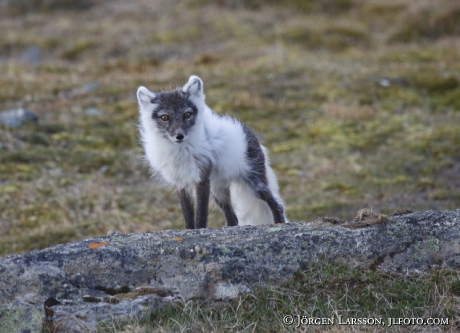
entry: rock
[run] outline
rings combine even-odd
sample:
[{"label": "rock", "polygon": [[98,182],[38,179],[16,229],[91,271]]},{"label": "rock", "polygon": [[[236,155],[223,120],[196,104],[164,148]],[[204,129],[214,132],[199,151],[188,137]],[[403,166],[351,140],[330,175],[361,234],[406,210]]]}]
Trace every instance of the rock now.
[{"label": "rock", "polygon": [[81,96],[85,95],[98,88],[99,84],[96,82],[90,82],[78,88],[72,89],[72,90],[60,93],[59,96],[63,98],[72,98]]},{"label": "rock", "polygon": [[37,64],[41,63],[42,59],[42,51],[40,47],[36,46],[30,46],[24,51],[20,54],[19,59],[20,61],[32,64]]},{"label": "rock", "polygon": [[381,86],[386,87],[388,87],[392,85],[398,85],[403,86],[405,87],[410,85],[410,83],[408,79],[403,77],[377,77],[374,76],[369,79],[374,82],[378,82]]},{"label": "rock", "polygon": [[[282,225],[229,227],[220,229],[178,230],[133,234],[113,233],[108,236],[59,245],[31,253],[0,258],[0,332],[20,332],[27,329],[33,331],[42,324],[48,331],[79,332],[96,327],[96,323],[105,320],[126,319],[130,316],[140,316],[149,311],[157,310],[176,299],[226,299],[249,293],[259,283],[281,284],[291,279],[296,270],[308,268],[312,262],[345,263],[354,267],[369,268],[404,273],[436,268],[460,268],[460,211],[428,211],[388,217],[366,210],[356,222],[348,223],[329,218],[310,223],[290,223]],[[17,329],[15,323],[22,323]]]},{"label": "rock", "polygon": [[88,116],[101,116],[103,114],[102,111],[96,108],[91,107],[86,109],[85,108],[84,114]]},{"label": "rock", "polygon": [[22,126],[23,122],[29,120],[36,122],[38,121],[38,116],[33,112],[27,109],[21,108],[17,109],[16,109],[5,111],[0,112],[0,123],[3,123],[10,127],[12,127],[16,128]]}]

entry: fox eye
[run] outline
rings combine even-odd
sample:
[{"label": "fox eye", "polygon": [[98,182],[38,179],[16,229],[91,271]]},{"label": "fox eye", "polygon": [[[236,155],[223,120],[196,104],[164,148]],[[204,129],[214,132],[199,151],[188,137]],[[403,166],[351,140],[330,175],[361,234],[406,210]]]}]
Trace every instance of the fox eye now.
[{"label": "fox eye", "polygon": [[184,118],[188,119],[189,118],[191,117],[191,113],[189,112],[185,112],[184,114]]},{"label": "fox eye", "polygon": [[169,120],[169,116],[167,115],[163,115],[159,118],[164,121],[168,121]]}]

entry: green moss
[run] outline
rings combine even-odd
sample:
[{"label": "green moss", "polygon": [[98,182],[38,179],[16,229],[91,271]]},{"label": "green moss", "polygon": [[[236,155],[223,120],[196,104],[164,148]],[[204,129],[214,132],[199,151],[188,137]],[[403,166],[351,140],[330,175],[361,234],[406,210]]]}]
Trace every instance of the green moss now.
[{"label": "green moss", "polygon": [[276,6],[285,7],[295,10],[310,13],[323,13],[336,15],[350,10],[353,6],[353,0],[311,0],[307,1],[297,0],[288,0],[281,3],[275,0],[266,1],[260,0],[238,0],[230,2],[222,0],[215,1],[205,0],[192,0],[188,2],[194,7],[206,5],[211,3],[232,8],[245,8],[254,10],[262,8],[267,4]]},{"label": "green moss", "polygon": [[317,217],[330,215],[329,212],[333,211],[335,216],[342,217],[346,217],[345,211],[347,211],[353,206],[346,202],[335,201],[333,198],[324,199],[319,203],[304,205],[291,205],[287,207],[287,215],[291,220],[302,221],[307,221],[316,219]]},{"label": "green moss", "polygon": [[98,45],[94,42],[90,40],[82,39],[83,40],[78,40],[72,43],[73,44],[69,47],[63,52],[62,51],[61,57],[62,57],[68,60],[75,60],[79,57],[83,55],[84,53],[85,52],[97,46]]},{"label": "green moss", "polygon": [[323,185],[322,190],[327,191],[332,191],[342,193],[348,197],[352,196],[357,197],[359,194],[359,192],[355,186],[342,180],[332,180]]},{"label": "green moss", "polygon": [[[36,232],[20,237],[14,237],[4,244],[0,248],[0,253],[3,253],[14,248],[18,248],[18,245],[24,251],[28,252],[41,249],[51,245],[66,243],[75,239],[79,234],[79,230],[73,227],[62,227],[61,230],[53,230],[53,228],[49,229],[44,232]],[[23,223],[23,227],[37,229],[37,226],[41,224],[49,225],[51,223],[58,223],[58,219],[47,217],[49,216],[44,216],[28,223]]]},{"label": "green moss", "polygon": [[6,194],[18,191],[20,190],[20,187],[17,185],[12,184],[8,184],[6,185],[0,186],[0,193],[2,194]]},{"label": "green moss", "polygon": [[434,108],[444,110],[445,108],[450,109],[452,109],[456,111],[460,111],[460,89],[456,87],[456,89],[451,90],[444,93],[443,96],[438,97],[434,97],[432,100],[432,104]]},{"label": "green moss", "polygon": [[[172,305],[162,310],[154,312],[143,321],[144,328],[156,327],[168,331],[174,331],[185,325],[193,330],[230,332],[229,327],[237,331],[242,330],[257,321],[258,332],[291,332],[293,327],[283,323],[282,318],[287,315],[311,318],[333,318],[335,324],[329,327],[333,329],[338,326],[338,315],[342,315],[342,321],[349,317],[358,318],[383,318],[383,322],[388,325],[386,318],[411,317],[428,317],[451,318],[459,313],[454,300],[459,285],[457,274],[446,271],[415,275],[396,276],[376,271],[354,269],[344,265],[328,265],[321,262],[313,262],[307,268],[296,273],[290,281],[281,287],[263,286],[255,289],[251,295],[234,300],[222,301],[217,304],[200,301],[184,302]],[[439,291],[443,291],[443,299],[439,299]],[[108,332],[106,327],[97,332]],[[347,309],[342,313],[336,309]],[[116,331],[122,331],[121,327]]]},{"label": "green moss", "polygon": [[7,2],[4,7],[13,13],[18,14],[25,14],[25,13],[41,11],[43,12],[54,11],[63,11],[86,10],[93,6],[96,2],[100,2],[102,0],[46,0],[42,1],[26,0],[18,0],[16,1]]},{"label": "green moss", "polygon": [[378,2],[369,2],[371,3],[366,3],[362,6],[359,7],[363,20],[375,22],[382,21],[392,22],[397,21],[399,15],[404,12],[408,5],[404,3]]},{"label": "green moss", "polygon": [[63,43],[62,39],[50,37],[51,38],[45,38],[42,42],[41,44],[46,48],[53,50],[58,49]]},{"label": "green moss", "polygon": [[393,115],[388,117],[384,116],[378,118],[365,121],[345,120],[341,120],[321,118],[314,121],[309,124],[308,136],[316,143],[325,143],[329,149],[336,151],[341,150],[374,150],[381,145],[388,144],[388,138],[392,137],[403,131],[404,118],[397,115]]},{"label": "green moss", "polygon": [[80,148],[76,148],[69,157],[71,158],[70,165],[73,165],[79,173],[90,173],[100,171],[104,166],[109,168],[115,164],[117,160],[117,156],[115,152],[107,152],[93,151]]},{"label": "green moss", "polygon": [[42,152],[49,152],[45,150],[19,150],[17,151],[8,151],[0,153],[0,163],[22,163],[26,164],[31,163],[37,163],[46,161],[47,157],[44,153],[43,155]]},{"label": "green moss", "polygon": [[452,281],[450,285],[450,291],[457,296],[460,296],[460,279],[458,279],[453,281]]},{"label": "green moss", "polygon": [[167,44],[174,44],[182,42],[188,39],[195,39],[201,37],[201,31],[193,27],[189,29],[177,30],[173,30],[158,32],[153,36],[153,40],[158,43]]},{"label": "green moss", "polygon": [[413,11],[409,13],[400,27],[390,38],[390,42],[403,42],[405,43],[417,41],[423,39],[437,39],[444,36],[451,36],[460,33],[460,6],[456,3],[448,3],[444,6],[434,7],[428,6],[417,11]]},{"label": "green moss", "polygon": [[412,81],[415,86],[420,89],[423,89],[431,93],[442,93],[459,87],[460,83],[459,79],[455,76],[451,75],[447,76],[440,76],[432,73],[426,72],[420,72],[412,77]]},{"label": "green moss", "polygon": [[403,25],[397,32],[393,34],[389,40],[389,42],[401,42],[408,43],[416,40],[420,40],[423,35],[421,31],[413,26],[412,24],[407,24],[409,25]]},{"label": "green moss", "polygon": [[33,307],[19,307],[14,310],[9,309],[6,305],[0,305],[0,332],[39,332],[42,330],[43,312],[32,308]]},{"label": "green moss", "polygon": [[301,149],[305,144],[305,140],[301,139],[296,139],[298,140],[286,140],[288,141],[278,143],[273,146],[272,149],[273,152],[276,153],[288,152]]},{"label": "green moss", "polygon": [[460,133],[456,125],[452,124],[439,124],[430,128],[426,128],[422,130],[412,133],[409,143],[409,148],[415,151],[426,153],[439,157],[454,156],[458,150],[457,149],[459,143],[460,145]]},{"label": "green moss", "polygon": [[308,1],[294,0],[296,1],[291,1],[294,6],[307,12],[318,13],[323,13],[336,14],[345,12],[351,9],[353,5],[353,1],[349,0],[340,0],[336,1],[330,0],[316,0]]},{"label": "green moss", "polygon": [[367,180],[370,184],[379,185],[395,185],[400,184],[409,183],[413,180],[408,176],[404,174],[402,175],[397,175],[390,177],[368,177]]},{"label": "green moss", "polygon": [[451,194],[450,195],[450,191],[445,190],[441,189],[439,189],[433,192],[429,195],[431,199],[436,200],[444,200],[449,198]]},{"label": "green moss", "polygon": [[322,48],[334,51],[343,51],[350,47],[361,45],[366,45],[369,41],[366,31],[363,27],[355,25],[331,25],[333,26],[328,26],[323,29],[312,29],[304,27],[291,28],[283,33],[283,39],[302,45],[309,49],[322,49]]}]

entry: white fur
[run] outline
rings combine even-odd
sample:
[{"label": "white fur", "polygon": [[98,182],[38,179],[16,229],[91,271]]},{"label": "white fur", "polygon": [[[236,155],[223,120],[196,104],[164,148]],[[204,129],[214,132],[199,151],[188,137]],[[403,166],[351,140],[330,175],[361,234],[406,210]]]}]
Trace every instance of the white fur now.
[{"label": "white fur", "polygon": [[[200,180],[200,173],[207,161],[211,161],[212,165],[211,180],[211,191],[216,194],[221,188],[230,186],[232,203],[240,225],[254,225],[274,223],[273,215],[267,203],[257,198],[252,190],[243,179],[248,172],[250,167],[246,160],[247,140],[240,122],[230,117],[217,115],[206,105],[202,80],[195,76],[191,76],[188,82],[182,89],[191,92],[191,97],[198,110],[198,114],[196,122],[185,141],[179,144],[165,138],[159,131],[151,117],[151,113],[154,106],[151,101],[155,94],[140,86],[137,93],[140,107],[140,128],[141,138],[146,157],[154,174],[160,176],[164,183],[177,189],[186,189],[193,195],[195,186]],[[262,146],[265,157],[265,164],[269,186],[274,196],[280,202],[276,177],[270,166],[266,149]]]}]

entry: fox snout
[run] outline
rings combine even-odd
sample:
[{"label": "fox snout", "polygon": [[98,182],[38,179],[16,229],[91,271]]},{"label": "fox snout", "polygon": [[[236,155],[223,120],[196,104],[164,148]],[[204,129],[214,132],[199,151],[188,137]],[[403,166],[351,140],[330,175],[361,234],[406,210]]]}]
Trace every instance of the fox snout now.
[{"label": "fox snout", "polygon": [[174,121],[174,118],[173,120],[166,122],[163,121],[159,123],[164,129],[163,130],[164,136],[171,141],[175,143],[179,143],[183,142],[188,138],[189,130],[184,124],[180,124],[180,123]]},{"label": "fox snout", "polygon": [[186,140],[188,136],[184,131],[181,131],[179,130],[173,133],[170,133],[168,136],[171,141],[176,143],[180,143]]}]

